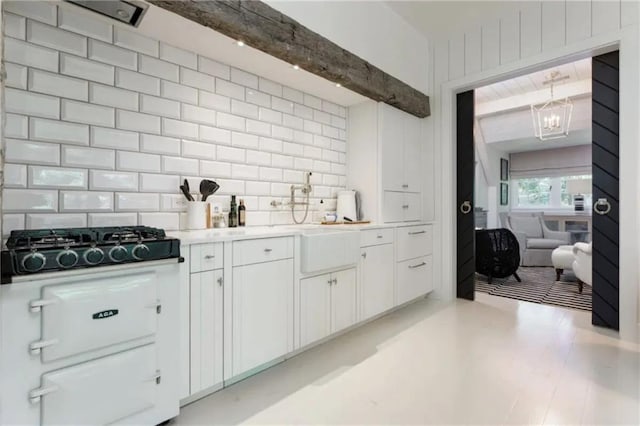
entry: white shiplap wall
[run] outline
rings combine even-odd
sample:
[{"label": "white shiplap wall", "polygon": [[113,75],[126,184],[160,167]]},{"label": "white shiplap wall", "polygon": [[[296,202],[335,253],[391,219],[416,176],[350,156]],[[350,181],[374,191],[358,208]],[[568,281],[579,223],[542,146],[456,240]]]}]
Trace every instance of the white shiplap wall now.
[{"label": "white shiplap wall", "polygon": [[136,30],[78,13],[73,5],[50,2],[4,1],[6,87],[5,170],[4,177],[3,233],[18,228],[38,228],[142,224],[173,230],[179,228],[179,183],[186,177],[195,192],[202,177],[216,180],[222,188],[212,200],[228,208],[231,193],[246,200],[248,225],[291,224],[291,211],[271,208],[271,200],[287,200],[291,183],[302,184],[304,171],[313,170],[313,202],[334,196],[346,183],[346,108],[212,60],[137,34]]}]

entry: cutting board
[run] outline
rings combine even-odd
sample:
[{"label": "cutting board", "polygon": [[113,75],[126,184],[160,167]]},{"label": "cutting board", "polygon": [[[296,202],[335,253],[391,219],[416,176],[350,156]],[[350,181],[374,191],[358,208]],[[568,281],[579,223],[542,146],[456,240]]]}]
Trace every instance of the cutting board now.
[{"label": "cutting board", "polygon": [[372,222],[368,220],[363,220],[365,221],[354,221],[350,222],[346,221],[328,222],[321,222],[322,225],[351,225],[368,224]]}]

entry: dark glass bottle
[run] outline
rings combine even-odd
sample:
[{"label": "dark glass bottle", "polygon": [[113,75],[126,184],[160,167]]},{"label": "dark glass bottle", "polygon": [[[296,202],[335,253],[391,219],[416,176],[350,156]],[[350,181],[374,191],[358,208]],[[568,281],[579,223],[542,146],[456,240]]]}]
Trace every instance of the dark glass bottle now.
[{"label": "dark glass bottle", "polygon": [[229,215],[229,220],[228,227],[237,227],[238,225],[238,215],[236,205],[236,196],[232,194],[231,199]]},{"label": "dark glass bottle", "polygon": [[240,199],[239,202],[240,203],[238,209],[238,226],[242,227],[246,225],[246,206],[245,208],[244,200]]}]

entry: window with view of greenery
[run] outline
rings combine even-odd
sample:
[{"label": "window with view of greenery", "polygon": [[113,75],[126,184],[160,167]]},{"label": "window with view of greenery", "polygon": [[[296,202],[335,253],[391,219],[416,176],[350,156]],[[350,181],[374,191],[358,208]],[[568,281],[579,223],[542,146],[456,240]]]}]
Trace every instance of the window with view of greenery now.
[{"label": "window with view of greenery", "polygon": [[[511,182],[516,193],[512,194],[514,201],[514,207],[529,208],[567,208],[573,206],[573,194],[567,193],[567,181],[573,179],[590,179],[592,175],[585,175],[581,176],[549,177],[535,178],[515,179]],[[590,205],[592,198],[591,194],[585,194],[585,205]]]}]

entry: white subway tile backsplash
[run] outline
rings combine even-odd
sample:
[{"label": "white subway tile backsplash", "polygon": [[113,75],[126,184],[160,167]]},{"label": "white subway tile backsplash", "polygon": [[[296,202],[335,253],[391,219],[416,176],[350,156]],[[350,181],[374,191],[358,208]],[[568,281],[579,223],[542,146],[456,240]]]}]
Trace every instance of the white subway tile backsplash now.
[{"label": "white subway tile backsplash", "polygon": [[115,193],[115,211],[158,211],[159,207],[159,194],[143,193]]},{"label": "white subway tile backsplash", "polygon": [[20,212],[54,212],[58,210],[58,191],[52,190],[26,189],[7,189],[3,190],[2,198],[3,202],[2,210],[7,213]]},{"label": "white subway tile backsplash", "polygon": [[78,169],[54,167],[42,166],[28,166],[28,184],[30,188],[47,189],[87,189],[88,185],[88,171],[85,169]]},{"label": "white subway tile backsplash", "polygon": [[67,146],[62,146],[62,159],[61,163],[63,166],[74,167],[81,167],[113,170],[115,162],[115,152],[111,150],[94,148],[90,148]]},{"label": "white subway tile backsplash", "polygon": [[9,13],[3,13],[4,19],[4,34],[7,36],[24,40],[26,36],[26,20],[24,17],[16,15]]},{"label": "white subway tile backsplash", "polygon": [[162,118],[162,134],[167,136],[171,136],[180,138],[184,138],[197,139],[199,134],[199,130],[197,124],[176,120],[166,118]]},{"label": "white subway tile backsplash", "polygon": [[10,138],[28,138],[28,117],[22,115],[12,114],[7,113],[5,116],[5,123],[4,136]]},{"label": "white subway tile backsplash", "polygon": [[33,117],[29,119],[29,128],[31,140],[37,140],[84,145],[89,145],[89,125],[64,122],[56,120],[43,119]]},{"label": "white subway tile backsplash", "polygon": [[113,193],[109,192],[85,191],[60,191],[60,212],[78,212],[101,211],[113,211],[114,203]]},{"label": "white subway tile backsplash", "polygon": [[332,139],[331,140],[331,149],[340,152],[345,153],[346,151],[346,142],[340,140]]},{"label": "white subway tile backsplash", "polygon": [[200,141],[212,142],[230,145],[231,143],[231,131],[207,126],[200,125],[199,127]]},{"label": "white subway tile backsplash", "polygon": [[5,64],[6,78],[5,83],[7,87],[12,87],[25,90],[27,89],[27,67],[20,65],[7,62]]},{"label": "white subway tile backsplash", "polygon": [[83,227],[87,227],[87,218],[86,214],[80,213],[74,213],[42,214],[35,213],[26,215],[26,229],[49,229],[60,228]]},{"label": "white subway tile backsplash", "polygon": [[288,100],[299,104],[303,104],[304,100],[304,93],[300,91],[288,87],[284,87],[283,90],[282,97]]},{"label": "white subway tile backsplash", "polygon": [[91,227],[118,226],[133,226],[137,225],[137,213],[88,213],[88,226]]},{"label": "white subway tile backsplash", "polygon": [[137,111],[139,107],[139,100],[138,93],[131,91],[95,83],[89,83],[89,102],[96,104]]},{"label": "white subway tile backsplash", "polygon": [[88,82],[84,80],[68,77],[36,69],[29,69],[29,80],[28,89],[33,92],[38,92],[68,98],[86,101],[88,100]]},{"label": "white subway tile backsplash", "polygon": [[180,70],[180,83],[184,85],[189,86],[211,92],[215,91],[215,78],[209,75],[202,73],[186,68],[182,67]]},{"label": "white subway tile backsplash", "polygon": [[26,38],[28,42],[70,53],[81,56],[86,56],[87,50],[87,39],[85,37],[44,24],[36,21],[28,20],[27,25]]},{"label": "white subway tile backsplash", "polygon": [[304,181],[304,172],[300,171],[290,170],[284,170],[283,173],[283,181],[289,183],[299,183]]},{"label": "white subway tile backsplash", "polygon": [[65,54],[61,54],[60,61],[60,72],[63,74],[110,85],[114,85],[114,74],[115,70],[113,66]]},{"label": "white subway tile backsplash", "polygon": [[219,179],[215,181],[220,185],[219,191],[215,194],[224,195],[244,195],[245,191],[245,181],[243,180]]},{"label": "white subway tile backsplash", "polygon": [[331,116],[331,122],[327,124],[329,124],[334,127],[336,127],[343,130],[346,130],[346,119],[339,117],[335,116]]},{"label": "white subway tile backsplash", "polygon": [[248,165],[240,164],[232,164],[232,178],[237,179],[258,179],[259,175],[259,170],[257,166]]},{"label": "white subway tile backsplash", "polygon": [[245,91],[245,98],[247,102],[268,108],[271,107],[271,95],[257,91],[252,89],[246,88]]},{"label": "white subway tile backsplash", "polygon": [[95,127],[91,126],[90,133],[91,145],[95,147],[119,149],[120,150],[130,150],[137,151],[139,148],[139,134],[135,132],[131,132],[109,128]]},{"label": "white subway tile backsplash", "polygon": [[5,161],[8,163],[12,162],[16,163],[31,164],[56,165],[60,165],[60,146],[56,144],[35,142],[25,140],[5,139]]},{"label": "white subway tile backsplash", "polygon": [[245,118],[236,116],[229,114],[221,112],[217,114],[217,126],[223,128],[227,129],[245,131]]},{"label": "white subway tile backsplash", "polygon": [[269,182],[247,181],[246,184],[246,194],[258,196],[259,195],[270,195],[271,191],[271,186]]},{"label": "white subway tile backsplash", "polygon": [[162,60],[194,69],[198,69],[197,68],[198,63],[196,54],[167,44],[161,42],[160,45],[159,55]]},{"label": "white subway tile backsplash", "polygon": [[333,115],[338,116],[342,118],[346,118],[346,108],[324,100],[322,102],[322,110]]},{"label": "white subway tile backsplash", "polygon": [[321,159],[322,157],[322,150],[319,148],[312,146],[304,146],[304,148],[303,155],[308,158]]},{"label": "white subway tile backsplash", "polygon": [[226,80],[230,80],[230,67],[213,60],[200,56],[198,58],[198,69],[199,71],[213,76],[222,78]]},{"label": "white subway tile backsplash", "polygon": [[336,163],[340,161],[340,156],[338,152],[329,150],[323,150],[322,153],[322,159],[326,161],[332,162],[336,162]]},{"label": "white subway tile backsplash", "polygon": [[167,117],[180,118],[180,104],[179,102],[149,95],[141,94],[140,97],[140,112]]},{"label": "white subway tile backsplash", "polygon": [[283,125],[287,127],[299,130],[303,130],[304,126],[304,121],[302,118],[287,114],[283,114]]},{"label": "white subway tile backsplash", "polygon": [[216,93],[225,96],[243,101],[245,100],[245,88],[237,84],[224,80],[217,78],[216,81],[216,87],[215,89]]},{"label": "white subway tile backsplash", "polygon": [[327,186],[340,186],[340,180],[338,175],[325,174],[323,180],[323,184]]},{"label": "white subway tile backsplash", "polygon": [[313,145],[328,149],[331,148],[331,141],[332,140],[327,137],[315,134],[314,136],[313,134]]},{"label": "white subway tile backsplash", "polygon": [[321,99],[314,96],[308,94],[304,94],[304,105],[315,109],[322,109],[322,101]]},{"label": "white subway tile backsplash", "polygon": [[252,148],[257,149],[259,145],[259,137],[255,135],[248,134],[244,133],[234,132],[232,134],[232,145],[237,147],[248,148]]},{"label": "white subway tile backsplash", "polygon": [[161,228],[169,231],[176,230],[180,229],[179,222],[179,213],[139,213],[139,221],[140,225]]},{"label": "white subway tile backsplash", "polygon": [[217,146],[217,160],[228,161],[238,163],[245,163],[245,150],[243,149],[236,148],[224,146]]},{"label": "white subway tile backsplash", "polygon": [[314,165],[314,161],[312,159],[302,158],[295,158],[294,161],[294,167],[295,169],[306,170],[312,170]]},{"label": "white subway tile backsplash", "polygon": [[220,95],[203,91],[199,91],[199,105],[203,107],[214,109],[220,111],[227,112],[231,112],[231,99],[225,96]]},{"label": "white subway tile backsplash", "polygon": [[152,174],[140,173],[140,192],[160,192],[169,193],[177,191],[180,185],[180,177],[176,176],[156,174]]},{"label": "white subway tile backsplash", "polygon": [[263,92],[268,93],[272,95],[281,97],[283,89],[281,85],[277,83],[267,79],[260,77],[259,80],[259,90]]},{"label": "white subway tile backsplash", "polygon": [[63,29],[89,37],[111,43],[113,39],[113,26],[108,23],[101,20],[93,20],[87,19],[87,14],[68,7],[60,7],[58,10],[58,26]]},{"label": "white subway tile backsplash", "polygon": [[195,158],[209,160],[214,160],[216,157],[216,152],[215,145],[208,143],[199,142],[187,140],[182,140],[182,148],[181,155],[184,157]]},{"label": "white subway tile backsplash", "polygon": [[255,89],[258,89],[258,76],[255,75],[236,68],[231,68],[231,81],[237,84]]},{"label": "white subway tile backsplash", "polygon": [[261,107],[259,110],[259,120],[277,124],[282,124],[282,114],[281,112]]},{"label": "white subway tile backsplash", "polygon": [[95,61],[133,70],[137,70],[138,64],[137,53],[95,40],[89,39],[88,50],[88,57]]},{"label": "white subway tile backsplash", "polygon": [[322,134],[331,138],[337,139],[341,139],[343,138],[340,132],[337,128],[325,125],[322,125]]},{"label": "white subway tile backsplash", "polygon": [[59,119],[60,115],[60,102],[59,98],[50,96],[32,93],[7,87],[4,92],[5,98],[5,108],[7,112],[11,112],[28,115]]},{"label": "white subway tile backsplash", "polygon": [[160,95],[160,80],[157,78],[137,73],[129,70],[117,69],[115,76],[115,85],[122,88],[149,94],[154,95]]},{"label": "white subway tile backsplash", "polygon": [[160,156],[158,155],[142,153],[118,151],[116,157],[116,165],[118,170],[138,171],[145,172],[160,172],[161,168],[160,163]]},{"label": "white subway tile backsplash", "polygon": [[201,175],[208,177],[216,178],[223,177],[231,177],[231,163],[226,162],[214,161],[209,161],[201,160],[200,163],[200,171]]},{"label": "white subway tile backsplash", "polygon": [[12,230],[21,230],[25,229],[25,214],[2,214],[2,225],[3,237],[7,237]]},{"label": "white subway tile backsplash", "polygon": [[264,136],[271,136],[271,124],[254,120],[246,119],[246,132]]},{"label": "white subway tile backsplash", "polygon": [[346,173],[346,166],[342,164],[331,163],[331,173],[342,175],[345,175]]},{"label": "white subway tile backsplash", "polygon": [[114,43],[119,46],[152,56],[157,57],[159,56],[159,42],[136,33],[124,29],[118,26],[114,27]]},{"label": "white subway tile backsplash", "polygon": [[115,112],[114,108],[101,106],[80,102],[63,99],[61,102],[61,116],[63,120],[82,123],[90,124],[107,127],[115,127]]},{"label": "white subway tile backsplash", "polygon": [[89,181],[89,189],[93,191],[138,191],[138,173],[130,172],[112,171],[94,170],[90,170]]},{"label": "white subway tile backsplash", "polygon": [[160,117],[130,111],[116,110],[116,127],[120,129],[127,130],[159,134],[161,130],[161,121]]},{"label": "white subway tile backsplash", "polygon": [[155,135],[145,134],[140,134],[140,151],[159,154],[180,155],[181,149],[181,144],[179,139]]},{"label": "white subway tile backsplash", "polygon": [[308,120],[304,120],[304,131],[317,134],[322,134],[322,124],[319,123],[314,121]]},{"label": "white subway tile backsplash", "polygon": [[213,126],[216,124],[216,112],[212,110],[192,105],[186,104],[182,104],[182,120]]},{"label": "white subway tile backsplash", "polygon": [[[290,184],[286,183],[271,183],[271,195],[273,196],[277,196],[281,197],[290,196]],[[282,213],[290,215],[290,212],[280,212]],[[285,221],[282,222],[283,224],[288,223],[286,218]]]},{"label": "white subway tile backsplash", "polygon": [[246,164],[253,164],[265,166],[271,166],[271,154],[267,152],[250,150],[246,150]]},{"label": "white subway tile backsplash", "polygon": [[249,103],[244,102],[236,100],[237,99],[232,99],[231,106],[231,110],[232,114],[238,115],[250,118],[258,118],[258,107]]},{"label": "white subway tile backsplash", "polygon": [[9,188],[27,188],[27,166],[23,165],[13,164],[8,163],[4,165],[3,171],[4,187]]},{"label": "white subway tile backsplash", "polygon": [[4,1],[2,6],[5,11],[20,15],[29,18],[55,26],[57,23],[57,7],[55,3],[42,1]]},{"label": "white subway tile backsplash", "polygon": [[321,123],[330,125],[331,123],[331,115],[325,112],[314,110],[313,113],[313,120]]},{"label": "white subway tile backsplash", "polygon": [[263,151],[279,152],[283,152],[283,142],[280,140],[271,138],[261,137],[259,140],[259,149]]},{"label": "white subway tile backsplash", "polygon": [[309,120],[313,120],[313,110],[310,108],[299,104],[295,104],[294,107],[294,115],[301,118]]},{"label": "white subway tile backsplash", "polygon": [[332,171],[332,167],[331,163],[325,161],[315,160],[313,162],[313,170],[319,172],[325,173],[329,173]]},{"label": "white subway tile backsplash", "polygon": [[276,167],[285,168],[292,168],[294,165],[294,161],[293,157],[289,156],[282,155],[276,154],[272,154],[271,159],[272,157],[272,166]]},{"label": "white subway tile backsplash", "polygon": [[179,157],[174,157],[162,156],[162,170],[164,173],[179,174],[185,175],[188,174],[199,174],[199,164],[198,160],[194,159],[185,158]]},{"label": "white subway tile backsplash", "polygon": [[198,93],[197,89],[167,81],[163,80],[161,82],[161,89],[160,93],[162,97],[179,101],[194,104],[198,104]]},{"label": "white subway tile backsplash", "polygon": [[27,66],[58,72],[59,52],[38,46],[8,37],[4,39],[4,49],[3,53],[6,61],[16,63]]},{"label": "white subway tile backsplash", "polygon": [[289,100],[282,99],[277,97],[273,97],[272,100],[272,104],[271,108],[277,111],[278,111],[289,114],[293,114],[294,110],[294,103]]},{"label": "white subway tile backsplash", "polygon": [[263,167],[259,167],[259,176],[260,180],[269,181],[274,181],[279,182],[283,180],[283,173],[282,169]]},{"label": "white subway tile backsplash", "polygon": [[306,144],[313,144],[314,139],[314,135],[310,133],[302,131],[295,130],[294,133],[294,141],[299,143]]},{"label": "white subway tile backsplash", "polygon": [[179,68],[177,65],[144,55],[139,55],[138,60],[138,68],[139,72],[175,82],[179,82]]},{"label": "white subway tile backsplash", "polygon": [[285,140],[290,141],[294,139],[294,132],[292,129],[280,126],[274,125],[272,125],[272,137],[277,138]]},{"label": "white subway tile backsplash", "polygon": [[295,143],[283,142],[283,153],[288,155],[297,156],[302,156],[303,154],[303,146],[299,144]]}]

